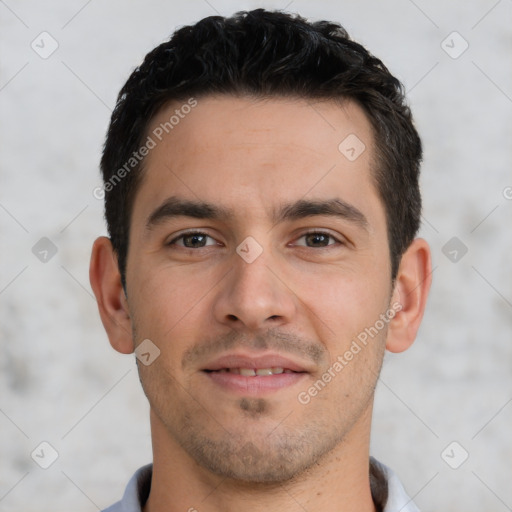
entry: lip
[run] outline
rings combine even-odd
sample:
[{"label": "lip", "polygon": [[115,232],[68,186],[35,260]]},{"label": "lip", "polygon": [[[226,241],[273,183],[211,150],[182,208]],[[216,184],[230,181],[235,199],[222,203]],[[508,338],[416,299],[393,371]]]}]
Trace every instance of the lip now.
[{"label": "lip", "polygon": [[283,356],[276,354],[269,354],[257,356],[253,356],[238,354],[227,354],[207,364],[202,370],[215,371],[227,368],[244,368],[253,369],[279,367],[290,370],[294,372],[308,372],[307,368],[301,364]]},{"label": "lip", "polygon": [[[207,364],[202,370],[203,374],[213,382],[225,390],[238,394],[255,396],[278,391],[293,385],[310,373],[305,365],[278,354],[269,354],[254,356],[239,354],[226,354]],[[249,369],[276,368],[292,371],[285,373],[261,376],[245,376],[228,372],[219,372],[218,370],[233,368],[245,368]]]}]

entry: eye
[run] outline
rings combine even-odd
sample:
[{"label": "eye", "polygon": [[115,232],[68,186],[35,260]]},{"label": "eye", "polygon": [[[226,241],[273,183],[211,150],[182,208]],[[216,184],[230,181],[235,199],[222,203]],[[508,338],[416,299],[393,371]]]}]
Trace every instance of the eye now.
[{"label": "eye", "polygon": [[[207,234],[202,232],[196,231],[191,232],[183,233],[172,240],[165,245],[177,245],[185,248],[192,249],[196,249],[205,247],[211,245],[216,245],[217,243],[214,239]],[[207,238],[214,242],[212,243],[207,243]],[[176,243],[180,241],[183,243]]]},{"label": "eye", "polygon": [[[295,244],[301,246],[305,246],[315,248],[321,248],[329,246],[338,244],[342,244],[342,242],[329,233],[322,231],[311,231],[304,234],[296,240],[305,239],[305,244]],[[329,243],[329,239],[333,240],[335,243]]]}]

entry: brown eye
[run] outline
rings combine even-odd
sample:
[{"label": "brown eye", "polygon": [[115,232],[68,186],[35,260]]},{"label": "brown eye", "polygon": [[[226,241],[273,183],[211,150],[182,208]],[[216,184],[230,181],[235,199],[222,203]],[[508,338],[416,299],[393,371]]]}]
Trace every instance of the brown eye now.
[{"label": "brown eye", "polygon": [[[176,245],[191,249],[203,248],[209,245],[215,245],[215,241],[208,235],[204,233],[200,232],[189,232],[181,235],[172,240],[168,245]],[[207,239],[211,239],[214,243],[207,243]],[[180,241],[183,243],[176,243]]]},{"label": "brown eye", "polygon": [[[303,234],[298,240],[304,239],[306,244],[296,244],[301,246],[305,245],[305,246],[313,248],[321,248],[329,246],[334,245],[341,242],[334,237],[330,233],[319,231],[314,231]],[[334,243],[330,242],[334,240]]]}]

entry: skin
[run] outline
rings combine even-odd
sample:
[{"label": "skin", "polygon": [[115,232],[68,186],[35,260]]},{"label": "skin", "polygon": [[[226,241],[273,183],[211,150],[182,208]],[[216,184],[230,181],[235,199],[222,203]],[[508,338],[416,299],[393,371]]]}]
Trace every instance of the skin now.
[{"label": "skin", "polygon": [[[423,239],[415,239],[404,255],[393,287],[391,276],[385,212],[372,178],[373,136],[369,121],[358,105],[276,98],[261,101],[250,97],[210,96],[198,99],[198,104],[146,157],[144,178],[135,198],[131,221],[125,295],[110,240],[102,236],[94,243],[90,271],[91,282],[111,345],[121,353],[130,353],[146,338],[157,346],[161,354],[148,366],[138,362],[140,379],[151,406],[154,473],[146,512],[196,510],[202,511],[273,510],[374,511],[368,477],[370,428],[374,391],[385,350],[400,352],[412,345],[423,314],[430,284],[431,266],[429,247]],[[293,384],[271,392],[229,390],[216,384],[203,369],[215,358],[232,351],[251,357],[272,352],[293,359],[305,371]],[[338,198],[361,212],[367,225],[345,218],[317,215],[275,223],[271,216],[274,208],[302,199],[320,201]],[[171,195],[233,209],[227,219],[165,218],[147,228],[148,217]],[[401,310],[305,405],[297,397],[310,389],[349,348],[357,336],[399,302]],[[349,134],[356,134],[367,149],[352,162],[337,147]],[[235,250],[249,235],[259,244],[262,253],[249,264]],[[147,133],[169,118],[179,105],[171,104],[156,115]],[[209,237],[175,239],[190,229],[200,231]],[[310,230],[326,232],[330,237],[303,236]]]}]

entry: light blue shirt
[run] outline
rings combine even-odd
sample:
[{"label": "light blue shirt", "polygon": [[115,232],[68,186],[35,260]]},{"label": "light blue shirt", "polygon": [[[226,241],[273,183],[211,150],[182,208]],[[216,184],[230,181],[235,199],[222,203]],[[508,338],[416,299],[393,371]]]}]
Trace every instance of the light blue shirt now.
[{"label": "light blue shirt", "polygon": [[[128,483],[122,499],[118,502],[103,511],[104,512],[142,512],[142,508],[148,497],[150,489],[152,473],[152,463],[138,469]],[[394,472],[389,468],[372,457],[371,456],[370,463],[373,467],[378,469],[385,479],[385,482],[377,482],[371,481],[372,485],[372,494],[377,495],[374,491],[373,486],[387,484],[387,498],[386,503],[381,504],[383,512],[419,512],[419,510],[411,499],[406,493],[400,481]]]}]

